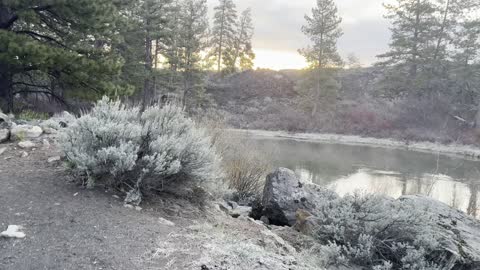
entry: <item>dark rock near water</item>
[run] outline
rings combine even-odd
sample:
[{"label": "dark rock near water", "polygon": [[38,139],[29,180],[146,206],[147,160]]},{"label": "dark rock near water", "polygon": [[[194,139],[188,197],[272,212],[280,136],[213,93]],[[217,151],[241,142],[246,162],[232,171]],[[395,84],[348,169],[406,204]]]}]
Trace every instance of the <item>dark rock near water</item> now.
[{"label": "dark rock near water", "polygon": [[334,199],[338,198],[338,195],[332,191],[320,187],[316,185],[300,182],[298,178],[293,171],[284,168],[280,168],[268,175],[266,181],[262,200],[263,210],[263,216],[267,217],[271,224],[282,226],[293,226],[296,222],[296,216],[297,210],[302,209],[314,214],[316,207]]}]

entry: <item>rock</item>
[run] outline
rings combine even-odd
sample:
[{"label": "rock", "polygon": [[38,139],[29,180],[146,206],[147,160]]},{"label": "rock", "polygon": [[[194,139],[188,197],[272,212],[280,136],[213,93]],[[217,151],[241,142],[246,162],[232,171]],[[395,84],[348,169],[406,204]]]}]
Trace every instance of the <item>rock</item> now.
[{"label": "rock", "polygon": [[9,225],[7,228],[7,230],[0,233],[1,238],[2,237],[11,238],[17,238],[21,239],[26,237],[25,233],[21,232],[20,230],[22,229],[21,226],[15,225]]},{"label": "rock", "polygon": [[293,226],[296,222],[296,213],[298,209],[303,209],[313,214],[317,205],[321,205],[339,197],[335,192],[325,189],[313,184],[307,184],[301,183],[293,171],[284,168],[280,168],[268,175],[266,181],[264,189],[262,201],[263,209],[263,216],[267,217],[271,224],[282,226]]},{"label": "rock", "polygon": [[239,205],[239,204],[233,201],[229,201],[228,204],[232,209],[234,209],[238,207]]},{"label": "rock", "polygon": [[47,162],[48,160],[48,164],[49,163],[57,162],[61,160],[61,157],[59,156],[55,156],[48,158]]},{"label": "rock", "polygon": [[10,138],[10,129],[6,129],[7,128],[3,129],[0,129],[0,143],[2,143],[8,141]]},{"label": "rock", "polygon": [[437,235],[441,235],[443,239],[441,244],[443,249],[451,253],[456,260],[456,265],[451,269],[480,269],[480,221],[473,218],[462,212],[434,199],[419,195],[413,195],[409,196],[402,196],[399,200],[403,202],[407,202],[414,205],[420,205],[428,207],[429,212],[434,214],[435,221],[438,226],[432,229]]},{"label": "rock", "polygon": [[36,144],[31,141],[27,140],[28,141],[22,141],[18,143],[18,146],[22,149],[30,149],[36,147]]},{"label": "rock", "polygon": [[143,209],[143,208],[139,206],[135,206],[135,210],[138,211],[142,211]]},{"label": "rock", "polygon": [[252,207],[244,206],[239,206],[230,211],[229,215],[235,218],[242,217],[249,217],[252,210]]},{"label": "rock", "polygon": [[124,204],[124,206],[125,208],[134,209],[134,206],[129,204]]},{"label": "rock", "polygon": [[260,221],[262,221],[264,224],[269,225],[270,223],[269,219],[267,219],[269,218],[265,216],[261,216]]},{"label": "rock", "polygon": [[0,155],[1,155],[6,152],[7,148],[6,147],[2,147],[1,149],[0,147]]},{"label": "rock", "polygon": [[5,114],[3,114],[0,110],[0,128],[7,128],[11,127],[11,120],[10,120],[11,118]]},{"label": "rock", "polygon": [[8,141],[10,138],[11,131],[10,133],[11,126],[11,123],[10,118],[6,115],[0,112],[0,143],[2,143]]},{"label": "rock", "polygon": [[159,217],[159,223],[163,225],[170,226],[176,226],[174,225],[176,224],[171,221],[161,217]]},{"label": "rock", "polygon": [[22,151],[20,155],[20,157],[25,158],[26,156],[27,158],[29,154],[25,151]]},{"label": "rock", "polygon": [[227,203],[224,201],[222,201],[217,204],[218,209],[228,215],[229,215],[231,210],[233,210],[233,208]]},{"label": "rock", "polygon": [[42,140],[43,148],[45,149],[49,149],[51,145],[50,146],[50,142],[46,139],[44,139]]},{"label": "rock", "polygon": [[37,138],[41,136],[43,132],[43,131],[39,126],[25,125],[15,125],[11,130],[11,135],[13,138],[18,140],[27,139]]}]

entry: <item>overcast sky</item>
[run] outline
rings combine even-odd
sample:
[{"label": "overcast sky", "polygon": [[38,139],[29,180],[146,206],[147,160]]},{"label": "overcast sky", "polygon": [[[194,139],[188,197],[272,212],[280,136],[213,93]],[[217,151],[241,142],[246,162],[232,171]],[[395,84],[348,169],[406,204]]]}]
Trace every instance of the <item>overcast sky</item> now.
[{"label": "overcast sky", "polygon": [[[303,58],[297,54],[297,50],[308,45],[308,40],[301,31],[301,26],[305,23],[304,14],[311,14],[311,8],[315,6],[317,0],[234,0],[239,12],[251,6],[255,28],[255,33],[253,45],[257,55],[256,66],[275,69],[292,68],[302,68],[305,64]],[[382,3],[390,0],[336,0],[340,15],[343,19],[341,26],[344,33],[338,44],[340,55],[345,56],[352,52],[356,54],[365,66],[375,62],[375,56],[383,52],[387,49],[390,36],[388,21],[383,18],[384,10]],[[208,0],[211,9],[218,4],[218,0]]]}]

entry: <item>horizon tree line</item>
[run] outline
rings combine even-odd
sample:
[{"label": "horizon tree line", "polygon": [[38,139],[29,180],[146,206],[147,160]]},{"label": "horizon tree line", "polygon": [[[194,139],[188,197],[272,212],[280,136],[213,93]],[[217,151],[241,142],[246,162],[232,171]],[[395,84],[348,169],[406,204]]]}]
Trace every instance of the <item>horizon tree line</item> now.
[{"label": "horizon tree line", "polygon": [[[431,99],[433,103],[440,95],[452,100],[457,106],[463,106],[467,110],[477,111],[477,125],[480,125],[480,88],[480,2],[473,0],[397,0],[391,4],[385,4],[386,13],[385,17],[391,22],[391,40],[388,51],[377,56],[379,60],[374,66],[382,68],[382,75],[377,85],[377,93],[380,97],[388,99],[404,98],[419,99]],[[345,63],[337,53],[337,43],[342,34],[340,17],[334,0],[317,0],[311,16],[305,15],[306,23],[301,29],[313,45],[299,51],[310,64],[306,74],[297,87],[300,106],[310,111],[313,119],[320,109],[324,111],[334,111],[339,89],[338,71],[343,68]],[[352,54],[348,56],[347,63],[350,68],[359,68],[359,60]]]}]

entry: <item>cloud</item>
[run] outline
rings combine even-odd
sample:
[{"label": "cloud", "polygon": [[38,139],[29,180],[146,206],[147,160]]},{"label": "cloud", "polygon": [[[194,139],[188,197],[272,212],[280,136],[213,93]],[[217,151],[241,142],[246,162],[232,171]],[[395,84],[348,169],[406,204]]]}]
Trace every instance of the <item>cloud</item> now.
[{"label": "cloud", "polygon": [[[255,28],[255,34],[253,42],[254,48],[258,50],[286,51],[293,53],[309,44],[308,39],[301,33],[301,28],[305,21],[304,16],[311,13],[311,9],[315,6],[317,0],[235,0],[239,12],[251,6]],[[372,64],[375,60],[375,56],[384,52],[387,48],[390,35],[388,22],[383,18],[384,9],[382,3],[389,0],[336,0],[340,15],[343,19],[342,26],[344,33],[338,44],[340,53],[345,56],[349,53],[354,52],[364,64]],[[207,0],[211,9],[218,4],[218,0]]]}]

